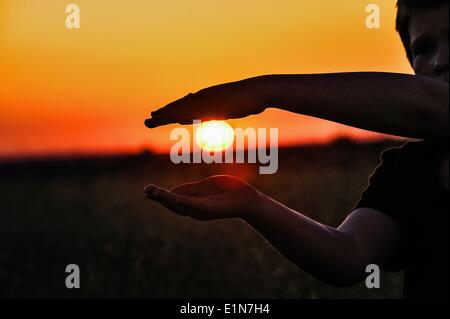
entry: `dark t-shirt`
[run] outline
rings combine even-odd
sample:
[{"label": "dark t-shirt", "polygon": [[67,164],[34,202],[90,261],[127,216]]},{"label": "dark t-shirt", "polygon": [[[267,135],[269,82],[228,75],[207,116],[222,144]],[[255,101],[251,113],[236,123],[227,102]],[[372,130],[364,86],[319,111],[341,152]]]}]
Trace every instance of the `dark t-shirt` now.
[{"label": "dark t-shirt", "polygon": [[405,270],[404,298],[448,298],[449,290],[448,274],[449,268],[448,258],[449,254],[448,247],[448,192],[438,174],[438,168],[448,150],[448,146],[440,146],[427,141],[407,143],[399,148],[395,148],[384,151],[381,156],[382,163],[378,166],[370,178],[368,188],[362,193],[361,199],[354,208],[366,207],[375,209],[386,214],[394,219],[400,227],[401,247],[397,256],[387,270]]}]

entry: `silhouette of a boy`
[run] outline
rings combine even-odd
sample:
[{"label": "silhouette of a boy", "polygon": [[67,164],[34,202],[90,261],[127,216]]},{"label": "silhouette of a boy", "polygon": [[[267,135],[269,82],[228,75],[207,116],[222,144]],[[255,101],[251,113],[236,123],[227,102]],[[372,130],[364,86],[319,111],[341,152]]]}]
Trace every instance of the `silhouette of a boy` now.
[{"label": "silhouette of a boy", "polygon": [[369,185],[345,221],[337,228],[323,225],[275,201],[242,180],[229,176],[215,176],[197,182],[180,185],[170,191],[151,184],[145,188],[146,195],[177,213],[202,220],[225,218],[241,218],[253,227],[284,255],[297,265],[323,281],[338,286],[352,285],[364,280],[366,265],[375,263],[386,270],[405,270],[404,297],[409,298],[448,298],[448,169],[449,87],[448,14],[448,0],[398,0],[397,28],[416,76],[385,73],[353,73],[306,75],[267,75],[210,87],[176,101],[153,113],[145,124],[151,128],[171,123],[191,124],[193,119],[238,118],[260,113],[269,106],[338,122],[360,128],[422,140],[408,143],[402,147],[388,150],[381,155],[382,161],[371,177]]}]

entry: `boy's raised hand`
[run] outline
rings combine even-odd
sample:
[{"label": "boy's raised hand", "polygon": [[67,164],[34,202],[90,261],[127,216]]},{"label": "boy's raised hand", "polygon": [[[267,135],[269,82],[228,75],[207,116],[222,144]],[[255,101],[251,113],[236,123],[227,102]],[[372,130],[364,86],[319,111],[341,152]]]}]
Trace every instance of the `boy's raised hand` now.
[{"label": "boy's raised hand", "polygon": [[218,85],[204,89],[194,94],[190,94],[163,107],[151,113],[151,118],[145,120],[145,125],[150,128],[153,128],[164,125],[177,123],[182,124],[192,124],[193,120],[223,120],[235,118],[240,118],[255,114],[258,114],[264,111],[264,101],[260,98],[260,94],[252,82],[254,81],[244,80]]},{"label": "boy's raised hand", "polygon": [[232,176],[220,175],[222,176],[214,176],[195,182],[183,184],[177,186],[169,190],[153,185],[146,186],[144,190],[147,197],[148,198],[158,202],[170,210],[183,216],[188,216],[200,220],[210,220],[230,218],[243,218],[244,216],[258,211],[262,194],[249,184],[242,180]]}]

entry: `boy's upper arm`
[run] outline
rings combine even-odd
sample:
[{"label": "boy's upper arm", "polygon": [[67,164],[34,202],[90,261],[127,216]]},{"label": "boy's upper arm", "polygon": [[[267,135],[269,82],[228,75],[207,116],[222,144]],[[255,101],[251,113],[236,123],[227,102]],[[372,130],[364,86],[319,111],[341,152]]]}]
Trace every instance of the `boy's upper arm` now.
[{"label": "boy's upper arm", "polygon": [[354,210],[338,228],[342,232],[354,239],[357,243],[357,254],[362,263],[366,265],[372,264],[376,264],[382,268],[394,271],[400,271],[402,268],[400,257],[400,228],[398,224],[393,218],[386,214],[375,209],[362,207]]}]

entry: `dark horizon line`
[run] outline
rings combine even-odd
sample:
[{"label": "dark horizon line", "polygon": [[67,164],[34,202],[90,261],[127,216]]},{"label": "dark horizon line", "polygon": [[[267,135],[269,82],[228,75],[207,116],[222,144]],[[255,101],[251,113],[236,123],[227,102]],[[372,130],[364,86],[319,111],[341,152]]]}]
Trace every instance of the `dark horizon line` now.
[{"label": "dark horizon line", "polygon": [[[151,156],[164,156],[170,153],[168,152],[156,152],[147,147],[143,147],[138,151],[119,151],[115,152],[105,151],[96,152],[88,151],[52,152],[32,153],[28,154],[0,155],[0,164],[33,161],[64,160],[99,158],[113,158],[129,156],[140,156],[144,155]],[[315,147],[323,147],[342,144],[355,145],[366,145],[393,142],[397,141],[396,139],[385,137],[381,137],[370,139],[366,139],[362,140],[350,137],[339,137],[327,142],[309,142],[279,145],[279,150],[297,149]],[[243,151],[248,151],[247,146]],[[233,151],[234,154],[237,151]],[[190,152],[191,155],[194,152]]]}]

